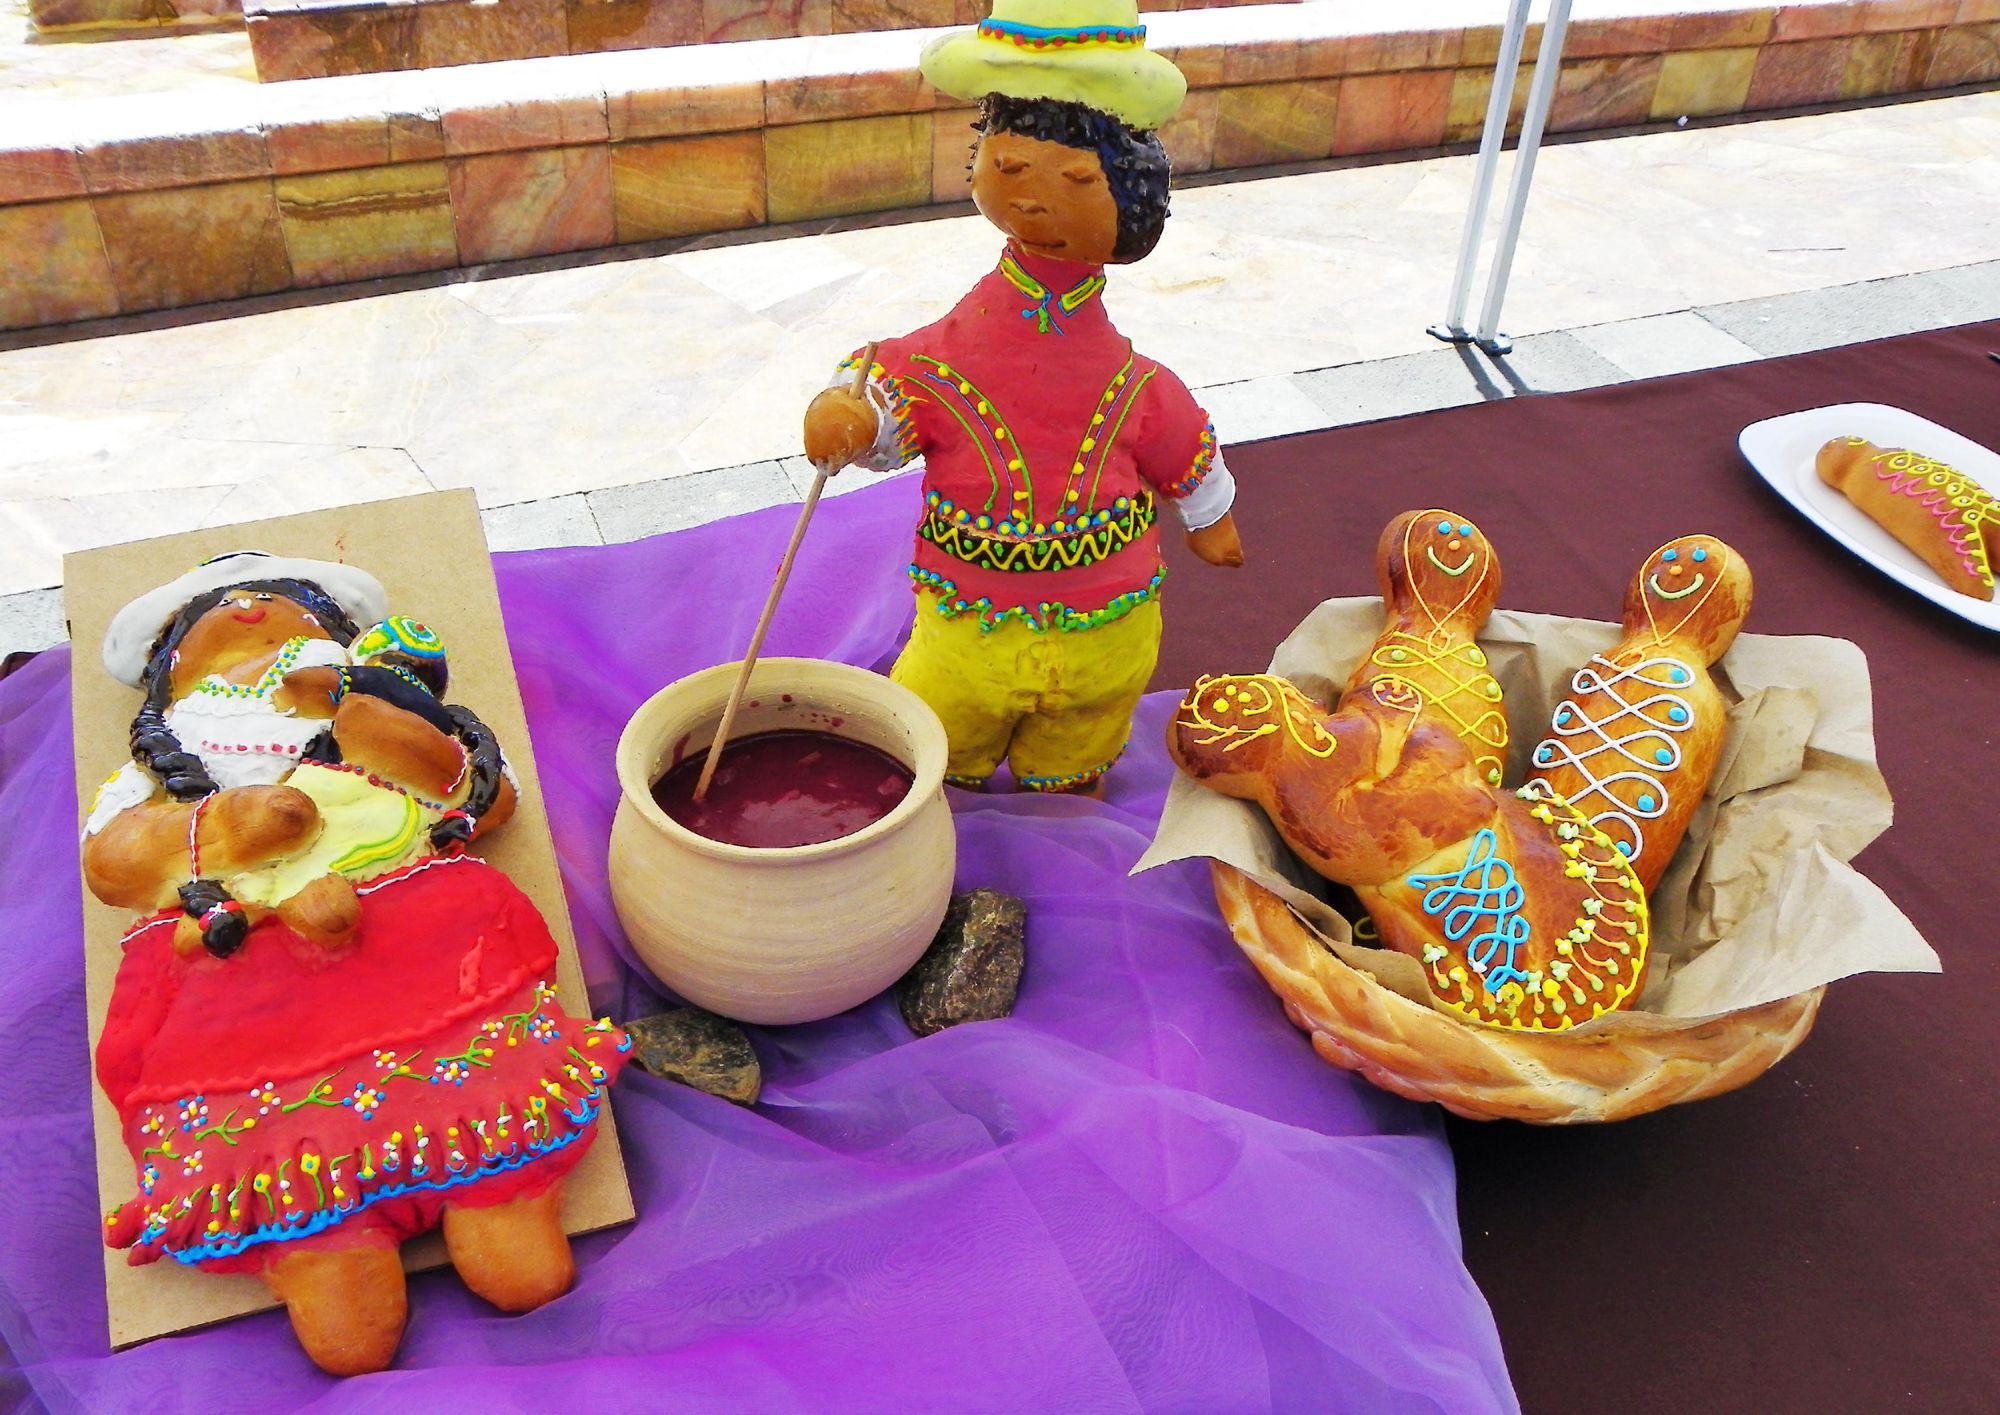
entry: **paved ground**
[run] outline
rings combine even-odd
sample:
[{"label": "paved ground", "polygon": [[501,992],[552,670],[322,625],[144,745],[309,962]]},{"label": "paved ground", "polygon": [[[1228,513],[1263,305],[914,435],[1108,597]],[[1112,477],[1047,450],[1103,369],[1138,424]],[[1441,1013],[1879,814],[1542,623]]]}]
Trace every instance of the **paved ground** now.
[{"label": "paved ground", "polygon": [[[294,297],[0,340],[0,653],[60,639],[60,554],[73,548],[455,485],[477,488],[495,549],[627,540],[799,497],[808,469],[794,455],[799,411],[834,359],[858,342],[934,318],[991,262],[993,240],[975,216],[834,223]],[[1469,156],[1323,168],[1199,185],[1181,193],[1161,252],[1115,280],[1109,299],[1121,327],[1200,390],[1227,444],[1493,398],[1528,396],[1703,368],[2000,315],[2000,93],[1982,92],[1880,107],[1572,143],[1545,152],[1503,327],[1521,338],[1503,361],[1439,345],[1423,332],[1441,314],[1472,165]]]}]

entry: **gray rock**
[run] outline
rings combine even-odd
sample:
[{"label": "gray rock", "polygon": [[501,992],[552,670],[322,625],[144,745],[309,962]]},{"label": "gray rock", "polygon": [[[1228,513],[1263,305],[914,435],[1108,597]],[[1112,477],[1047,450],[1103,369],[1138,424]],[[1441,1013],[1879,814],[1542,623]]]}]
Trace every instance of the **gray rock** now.
[{"label": "gray rock", "polygon": [[745,1106],[754,1105],[761,1090],[761,1071],[757,1056],[745,1032],[734,1023],[698,1008],[684,1008],[626,1023],[626,1029],[633,1039],[632,1061],[645,1071]]},{"label": "gray rock", "polygon": [[939,933],[922,958],[897,985],[898,1000],[905,1022],[922,1037],[961,1023],[997,1019],[1010,1015],[1017,995],[1024,962],[1025,903],[1013,896],[984,889],[953,897]]}]

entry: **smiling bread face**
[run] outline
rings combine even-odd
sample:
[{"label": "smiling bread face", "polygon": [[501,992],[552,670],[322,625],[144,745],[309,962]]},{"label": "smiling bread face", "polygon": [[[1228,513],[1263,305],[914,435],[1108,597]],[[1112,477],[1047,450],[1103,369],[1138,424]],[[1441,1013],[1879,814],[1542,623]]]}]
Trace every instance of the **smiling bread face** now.
[{"label": "smiling bread face", "polygon": [[228,675],[233,669],[268,658],[293,638],[322,639],[332,637],[316,616],[296,602],[268,591],[247,588],[232,590],[221,602],[197,619],[182,638],[173,657],[171,684],[177,698],[209,675]]},{"label": "smiling bread face", "polygon": [[1733,642],[1752,603],[1752,579],[1744,559],[1725,542],[1708,535],[1686,535],[1670,541],[1649,555],[1628,587],[1623,606],[1623,622],[1628,638],[1651,644],[1678,643],[1705,664],[1715,663]]},{"label": "smiling bread face", "polygon": [[1502,690],[1475,638],[1492,611],[1500,586],[1500,567],[1491,546],[1470,521],[1442,508],[1401,513],[1387,525],[1378,544],[1377,567],[1389,621],[1347,683],[1343,707],[1381,681],[1403,684],[1421,696],[1424,716],[1448,728],[1474,752],[1481,778],[1497,787],[1504,769],[1509,738]]},{"label": "smiling bread face", "polygon": [[1430,627],[1458,623],[1470,634],[1486,620],[1497,600],[1501,585],[1500,568],[1490,543],[1471,521],[1448,510],[1434,508],[1400,514],[1387,525],[1377,546],[1378,579],[1392,616],[1413,616]]}]

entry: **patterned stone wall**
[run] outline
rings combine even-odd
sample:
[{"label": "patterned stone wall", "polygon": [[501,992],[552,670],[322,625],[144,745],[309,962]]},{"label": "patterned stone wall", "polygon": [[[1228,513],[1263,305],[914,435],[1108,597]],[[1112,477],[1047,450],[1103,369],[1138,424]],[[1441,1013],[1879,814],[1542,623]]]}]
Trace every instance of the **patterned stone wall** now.
[{"label": "patterned stone wall", "polygon": [[[258,76],[267,81],[446,66],[491,61],[735,41],[930,28],[974,23],[991,12],[991,0],[385,0],[242,0]],[[1269,3],[1274,0],[1139,0],[1141,12],[1157,12]],[[160,4],[167,0],[47,0],[72,5]],[[186,0],[190,3],[238,3],[234,0]]]},{"label": "patterned stone wall", "polygon": [[[0,330],[203,303],[268,292],[757,226],[964,200],[969,132],[965,107],[934,93],[915,72],[914,37],[880,34],[764,45],[570,57],[179,95],[0,106]],[[1560,132],[1867,98],[2000,80],[2000,0],[1844,0],[1834,3],[1583,20],[1574,25],[1551,123]],[[1480,27],[1384,34],[1314,33],[1314,15],[1335,7],[1311,4],[1162,16],[1154,35],[1190,76],[1190,102],[1161,133],[1183,173],[1432,147],[1477,136],[1489,88],[1498,30]]]}]

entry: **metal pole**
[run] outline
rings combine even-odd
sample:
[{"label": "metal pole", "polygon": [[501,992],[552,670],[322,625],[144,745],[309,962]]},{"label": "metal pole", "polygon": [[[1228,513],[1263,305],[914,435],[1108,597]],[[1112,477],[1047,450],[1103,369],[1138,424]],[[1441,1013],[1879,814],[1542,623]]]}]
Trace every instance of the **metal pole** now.
[{"label": "metal pole", "polygon": [[1572,0],[1552,0],[1537,57],[1503,223],[1475,342],[1489,354],[1504,354],[1512,349],[1512,342],[1496,332],[1500,312],[1505,296],[1544,128],[1558,81]]},{"label": "metal pole", "polygon": [[1451,342],[1463,342],[1471,338],[1464,325],[1470,287],[1488,211],[1497,165],[1503,147],[1509,107],[1524,43],[1531,0],[1512,0],[1501,38],[1476,164],[1473,190],[1461,237],[1458,259],[1445,320],[1428,331],[1436,337]]}]

